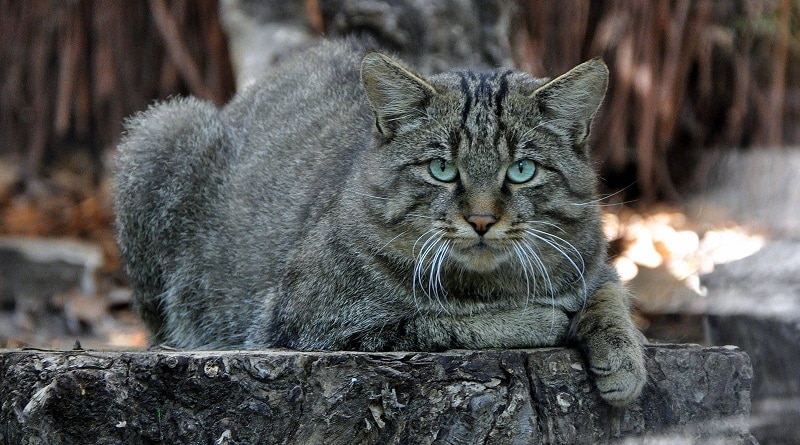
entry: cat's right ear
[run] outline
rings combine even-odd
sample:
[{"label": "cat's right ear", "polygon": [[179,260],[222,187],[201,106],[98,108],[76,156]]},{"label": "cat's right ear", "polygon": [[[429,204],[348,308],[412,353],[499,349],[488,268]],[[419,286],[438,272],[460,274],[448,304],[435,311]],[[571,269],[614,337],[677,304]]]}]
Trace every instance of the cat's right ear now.
[{"label": "cat's right ear", "polygon": [[409,119],[424,113],[423,109],[427,100],[436,93],[435,89],[421,77],[409,71],[388,56],[377,52],[370,52],[363,57],[361,67],[361,80],[372,108],[376,116],[376,125],[379,132],[386,137],[390,137]]},{"label": "cat's right ear", "polygon": [[576,143],[581,146],[586,140],[593,120],[605,96],[609,77],[609,70],[601,59],[595,58],[581,64],[564,74],[546,83],[536,90],[531,97],[537,105],[541,114],[547,117],[549,121],[566,127],[571,130]]}]

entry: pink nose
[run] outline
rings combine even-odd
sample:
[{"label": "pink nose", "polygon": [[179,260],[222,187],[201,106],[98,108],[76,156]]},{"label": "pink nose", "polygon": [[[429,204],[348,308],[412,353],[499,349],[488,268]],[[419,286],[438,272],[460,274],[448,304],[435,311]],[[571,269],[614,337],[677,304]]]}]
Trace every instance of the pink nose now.
[{"label": "pink nose", "polygon": [[481,236],[488,232],[489,228],[495,223],[497,222],[496,216],[493,214],[469,214],[466,219],[470,224],[478,235]]}]

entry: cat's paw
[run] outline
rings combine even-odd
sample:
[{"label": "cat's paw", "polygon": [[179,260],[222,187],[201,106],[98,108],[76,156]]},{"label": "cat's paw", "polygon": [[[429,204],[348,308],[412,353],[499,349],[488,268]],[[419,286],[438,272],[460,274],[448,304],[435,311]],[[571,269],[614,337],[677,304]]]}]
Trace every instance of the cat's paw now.
[{"label": "cat's paw", "polygon": [[598,336],[594,338],[585,346],[590,369],[594,376],[595,384],[602,398],[608,403],[614,406],[627,406],[639,396],[646,381],[646,372],[643,348],[638,333],[619,333],[615,334]]}]

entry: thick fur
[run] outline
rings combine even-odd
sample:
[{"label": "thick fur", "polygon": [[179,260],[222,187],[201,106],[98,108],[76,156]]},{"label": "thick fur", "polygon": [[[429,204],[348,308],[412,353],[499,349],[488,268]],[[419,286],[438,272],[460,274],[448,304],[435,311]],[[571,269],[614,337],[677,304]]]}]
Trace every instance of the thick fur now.
[{"label": "thick fur", "polygon": [[596,178],[585,146],[591,122],[604,96],[608,73],[602,61],[591,60],[550,82],[509,69],[486,72],[458,71],[422,78],[383,54],[365,52],[352,43],[326,42],[280,65],[220,110],[197,99],[178,99],[156,105],[131,119],[119,153],[116,199],[120,245],[135,289],[137,306],[155,341],[185,348],[265,348],[380,350],[441,350],[449,348],[499,348],[552,346],[574,341],[583,349],[602,395],[611,404],[626,405],[638,395],[645,381],[641,340],[628,315],[628,296],[607,260],[596,193]]}]

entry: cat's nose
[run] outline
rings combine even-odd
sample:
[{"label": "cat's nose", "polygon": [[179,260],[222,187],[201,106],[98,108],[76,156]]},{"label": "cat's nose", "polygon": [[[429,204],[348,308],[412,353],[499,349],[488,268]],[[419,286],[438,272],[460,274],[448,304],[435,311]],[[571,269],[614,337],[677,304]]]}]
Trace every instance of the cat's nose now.
[{"label": "cat's nose", "polygon": [[497,222],[496,216],[493,214],[471,214],[466,217],[466,219],[470,224],[478,235],[482,236],[487,233],[490,227]]}]

